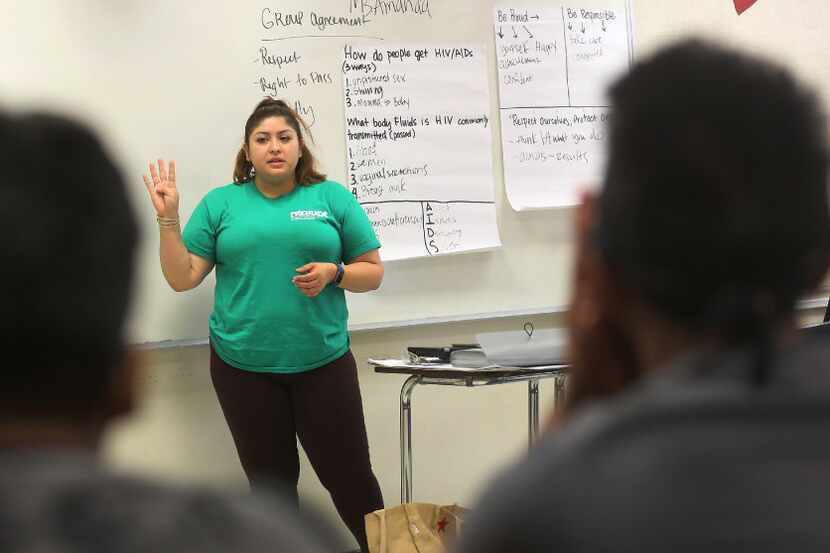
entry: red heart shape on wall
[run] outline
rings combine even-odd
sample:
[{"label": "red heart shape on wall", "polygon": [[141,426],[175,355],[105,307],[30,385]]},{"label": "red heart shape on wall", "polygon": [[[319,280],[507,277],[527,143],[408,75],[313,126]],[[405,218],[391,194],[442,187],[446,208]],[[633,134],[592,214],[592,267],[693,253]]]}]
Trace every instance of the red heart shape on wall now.
[{"label": "red heart shape on wall", "polygon": [[757,0],[734,0],[734,3],[737,14],[739,15],[753,5]]}]

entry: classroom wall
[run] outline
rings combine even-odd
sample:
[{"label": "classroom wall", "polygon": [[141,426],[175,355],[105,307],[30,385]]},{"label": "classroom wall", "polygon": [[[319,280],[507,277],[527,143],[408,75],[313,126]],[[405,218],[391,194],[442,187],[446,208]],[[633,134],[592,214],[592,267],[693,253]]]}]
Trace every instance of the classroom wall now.
[{"label": "classroom wall", "polygon": [[[143,398],[135,415],[115,425],[105,441],[105,459],[114,468],[183,484],[195,484],[240,491],[248,488],[210,382],[207,345],[148,350],[142,381]],[[516,383],[470,389],[421,385],[413,394],[414,499],[421,501],[473,505],[477,494],[499,469],[525,453],[527,445],[527,383]],[[539,328],[564,326],[562,316],[536,316],[352,333],[352,349],[357,359],[372,461],[388,506],[400,502],[399,395],[405,376],[377,374],[366,364],[367,357],[395,357],[411,344],[441,344],[472,341],[476,333],[517,329],[527,320]],[[352,540],[340,522],[332,504],[304,456],[301,460],[300,494],[303,504],[319,511],[338,528],[345,549]],[[540,387],[542,419],[553,409],[553,380],[543,380]],[[799,324],[806,325],[822,321],[824,306],[801,310]]]},{"label": "classroom wall", "polygon": [[[146,367],[143,378],[144,400],[135,416],[118,424],[109,435],[105,445],[105,456],[113,467],[180,483],[206,485],[242,491],[248,488],[210,382],[208,346],[146,350]],[[417,386],[413,394],[414,499],[422,501],[471,505],[477,493],[497,469],[526,452],[528,423],[526,382],[484,387]],[[528,320],[537,328],[563,325],[562,318],[538,316],[352,333],[352,349],[357,359],[372,461],[388,506],[400,503],[399,393],[406,376],[374,373],[366,362],[368,357],[398,357],[407,345],[459,343],[473,341],[477,332],[519,329]],[[321,486],[304,456],[301,460],[300,496],[303,503],[319,510],[340,529],[345,550],[352,540],[341,524],[325,489]],[[543,380],[540,387],[542,417],[552,408],[553,380]]]},{"label": "classroom wall", "polygon": [[[134,416],[118,424],[109,434],[105,446],[106,460],[114,467],[175,482],[241,490],[247,486],[210,383],[207,346],[147,350],[143,402]],[[492,474],[525,451],[527,427],[527,384],[514,384],[473,389],[425,386],[414,392],[414,491],[416,500],[470,504]],[[123,104],[138,108],[164,104],[163,88],[139,86],[152,76],[126,62],[141,53],[141,42],[120,40],[119,32],[106,35],[119,44],[118,56],[100,45],[107,37],[87,32],[87,40],[66,41],[73,47],[61,49],[61,63],[49,63],[54,53],[37,33],[49,34],[55,42],[72,34],[69,22],[84,30],[86,11],[72,6],[73,19],[59,18],[57,6],[23,37],[8,32],[10,77],[1,81],[4,101],[11,105],[53,101],[99,123],[107,137],[114,139],[133,122],[107,119],[101,114],[123,112]],[[830,80],[824,59],[815,53],[828,37],[823,26],[826,4],[817,0],[804,1],[798,10],[788,3],[766,0],[736,20],[726,0],[698,0],[675,3],[635,0],[635,43],[638,56],[648,52],[667,40],[698,30],[781,59],[825,91]],[[400,495],[398,395],[405,376],[375,374],[365,363],[369,356],[396,356],[408,345],[472,341],[477,332],[518,329],[528,319],[538,328],[563,325],[561,316],[534,316],[361,332],[353,333],[353,350],[358,361],[372,460],[388,505],[398,503]],[[544,270],[526,271],[526,264],[512,263],[509,268],[531,275],[529,288],[539,293],[538,305],[553,305],[566,294],[570,228],[567,210],[517,215],[507,210],[500,223],[503,236],[549,242],[558,262],[539,261]],[[125,159],[134,154],[142,159],[158,150],[174,155],[181,136],[153,131],[151,140],[114,141],[114,151]],[[300,491],[302,499],[341,527],[330,500],[303,458]],[[142,30],[163,29],[134,3],[128,12],[100,10]],[[110,81],[124,87],[95,105],[85,103],[91,83],[104,74],[114,74]],[[194,108],[166,124],[175,129],[192,119],[208,126],[199,110],[212,111],[201,95],[188,97]],[[134,181],[137,205],[148,223],[153,224],[138,178],[142,165],[126,163],[126,170]],[[141,264],[142,278],[160,280],[152,234],[144,245],[152,262]],[[173,303],[170,312],[200,309],[211,289],[205,288],[199,294]],[[551,408],[554,383],[550,379],[541,385],[543,414]],[[137,312],[150,322],[150,316],[175,321],[166,311],[159,315],[146,300]],[[453,262],[467,268],[469,260],[460,256],[437,261],[436,268],[454,270]],[[219,127],[214,139],[226,141],[222,151],[233,151],[236,138]],[[802,313],[803,324],[819,321],[824,310],[817,308]],[[421,261],[402,263],[409,281],[421,269]],[[488,34],[479,36],[490,44],[489,11],[482,10],[480,18]],[[49,2],[19,3],[13,7],[22,13],[38,3],[49,7]],[[105,69],[117,64],[117,72],[93,71],[103,60]],[[147,2],[153,9],[167,9],[167,3]],[[228,171],[224,160],[211,171]],[[343,544],[351,542],[343,529]],[[195,204],[195,194],[186,200]]]}]

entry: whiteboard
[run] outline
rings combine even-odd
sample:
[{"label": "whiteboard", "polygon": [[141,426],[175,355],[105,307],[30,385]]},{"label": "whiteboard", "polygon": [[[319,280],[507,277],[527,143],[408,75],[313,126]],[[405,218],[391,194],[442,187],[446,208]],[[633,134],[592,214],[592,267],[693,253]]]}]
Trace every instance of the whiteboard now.
[{"label": "whiteboard", "polygon": [[[158,240],[153,211],[140,178],[148,161],[157,157],[176,158],[181,198],[181,216],[185,220],[206,191],[229,182],[245,119],[266,88],[274,87],[312,121],[316,151],[331,179],[345,182],[346,171],[342,82],[339,65],[346,42],[380,44],[385,41],[477,43],[488,54],[496,208],[502,247],[492,251],[389,262],[382,288],[370,294],[349,294],[351,328],[373,328],[419,321],[460,320],[492,314],[554,311],[567,305],[572,251],[569,209],[515,213],[505,200],[501,166],[492,7],[509,3],[486,0],[284,0],[269,2],[209,0],[198,4],[169,0],[2,1],[0,28],[0,104],[15,107],[43,106],[69,111],[92,123],[107,141],[126,174],[144,237],[138,260],[138,275],[130,332],[136,343],[205,338],[213,293],[212,275],[197,289],[183,294],[171,291],[162,277],[157,254]],[[830,67],[825,63],[830,37],[822,28],[830,9],[824,0],[803,0],[797,3],[760,0],[739,18],[730,0],[632,1],[635,57],[690,32],[703,32],[781,59],[823,90],[830,89]],[[262,72],[262,45],[279,56],[279,71]],[[625,0],[574,1],[564,5],[624,8]],[[270,30],[264,27],[263,18],[283,14]],[[549,6],[550,2],[528,1],[508,5]]]}]

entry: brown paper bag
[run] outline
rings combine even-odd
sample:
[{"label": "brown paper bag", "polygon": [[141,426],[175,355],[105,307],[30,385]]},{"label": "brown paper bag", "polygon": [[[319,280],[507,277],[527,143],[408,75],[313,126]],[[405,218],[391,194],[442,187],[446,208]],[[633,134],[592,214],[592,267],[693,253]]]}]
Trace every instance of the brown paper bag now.
[{"label": "brown paper bag", "polygon": [[468,510],[457,505],[439,505],[427,503],[408,503],[366,514],[365,520],[369,549],[370,553],[444,553],[460,534],[463,517]]}]

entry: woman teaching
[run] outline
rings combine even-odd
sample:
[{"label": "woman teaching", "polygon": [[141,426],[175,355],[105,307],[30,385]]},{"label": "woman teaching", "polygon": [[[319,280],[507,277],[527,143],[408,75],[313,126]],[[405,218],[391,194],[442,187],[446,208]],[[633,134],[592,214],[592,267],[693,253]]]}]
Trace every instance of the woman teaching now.
[{"label": "woman teaching", "polygon": [[257,105],[245,124],[243,144],[236,159],[232,183],[210,191],[195,208],[182,233],[180,227],[174,162],[151,164],[144,181],[158,216],[162,272],[174,291],[192,290],[216,267],[215,307],[209,319],[211,379],[246,475],[253,489],[279,484],[298,505],[299,461],[296,440],[300,441],[318,477],[330,493],[337,511],[365,552],[364,514],[383,507],[380,489],[371,467],[355,361],[350,351],[344,290],[363,292],[377,289],[384,273],[378,250],[380,245],[361,205],[341,184],[327,180],[315,167],[315,160],[304,140],[305,123],[285,102],[266,98]]}]

